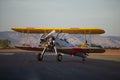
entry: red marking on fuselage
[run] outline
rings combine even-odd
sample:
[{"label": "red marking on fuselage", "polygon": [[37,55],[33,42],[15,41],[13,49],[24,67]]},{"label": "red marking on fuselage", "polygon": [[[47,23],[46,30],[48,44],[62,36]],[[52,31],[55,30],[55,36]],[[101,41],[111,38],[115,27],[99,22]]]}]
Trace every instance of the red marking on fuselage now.
[{"label": "red marking on fuselage", "polygon": [[37,51],[41,51],[41,49],[37,47],[35,47],[29,46],[28,49]]},{"label": "red marking on fuselage", "polygon": [[85,53],[83,49],[79,48],[73,48],[73,51],[77,51]]}]

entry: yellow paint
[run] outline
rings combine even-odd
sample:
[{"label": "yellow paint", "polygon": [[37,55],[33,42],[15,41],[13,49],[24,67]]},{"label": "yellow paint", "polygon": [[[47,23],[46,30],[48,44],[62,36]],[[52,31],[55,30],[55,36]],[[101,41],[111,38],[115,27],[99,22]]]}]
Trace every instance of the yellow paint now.
[{"label": "yellow paint", "polygon": [[86,41],[82,43],[81,46],[82,47],[87,47],[87,45]]},{"label": "yellow paint", "polygon": [[25,27],[27,28],[23,27],[12,27],[11,29],[18,32],[29,33],[48,33],[52,31],[53,30],[55,30],[57,32],[67,33],[76,34],[102,34],[106,32],[102,29],[98,28],[33,28]]}]

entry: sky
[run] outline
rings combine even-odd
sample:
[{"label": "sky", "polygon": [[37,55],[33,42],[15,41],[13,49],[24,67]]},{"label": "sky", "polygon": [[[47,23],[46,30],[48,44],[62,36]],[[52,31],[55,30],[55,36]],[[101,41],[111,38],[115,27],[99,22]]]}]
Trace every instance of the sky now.
[{"label": "sky", "polygon": [[25,27],[76,27],[83,28],[90,27],[101,28],[105,30],[107,32],[103,35],[111,36],[109,35],[116,36],[120,36],[120,0],[0,0],[0,31],[10,31],[10,28],[14,26]]}]

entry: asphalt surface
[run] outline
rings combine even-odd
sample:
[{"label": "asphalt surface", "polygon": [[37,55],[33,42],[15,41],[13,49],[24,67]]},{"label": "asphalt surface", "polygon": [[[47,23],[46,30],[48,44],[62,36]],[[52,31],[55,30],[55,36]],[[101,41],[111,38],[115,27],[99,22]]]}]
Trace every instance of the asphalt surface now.
[{"label": "asphalt surface", "polygon": [[55,55],[46,55],[45,54],[44,59],[42,62],[38,62],[36,59],[36,54],[30,53],[19,53],[15,54],[0,54],[0,80],[120,80],[120,62],[108,61],[93,59],[87,59],[87,61],[82,63],[81,58],[77,57],[72,58],[74,57],[64,55],[63,57],[63,61],[61,62],[57,62],[56,59]]}]

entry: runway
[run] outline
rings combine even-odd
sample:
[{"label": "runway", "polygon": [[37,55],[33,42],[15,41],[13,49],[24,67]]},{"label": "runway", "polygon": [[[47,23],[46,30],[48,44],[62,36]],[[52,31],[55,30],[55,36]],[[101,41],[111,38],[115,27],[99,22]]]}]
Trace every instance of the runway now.
[{"label": "runway", "polygon": [[44,59],[42,62],[38,62],[36,59],[36,54],[32,53],[19,53],[13,54],[6,53],[4,54],[0,53],[0,80],[120,80],[120,62],[110,61],[101,60],[95,59],[87,59],[87,61],[82,63],[81,58],[77,57],[73,57],[65,55],[63,57],[63,61],[61,62],[57,62],[56,59],[55,55],[46,55],[45,54]]}]

